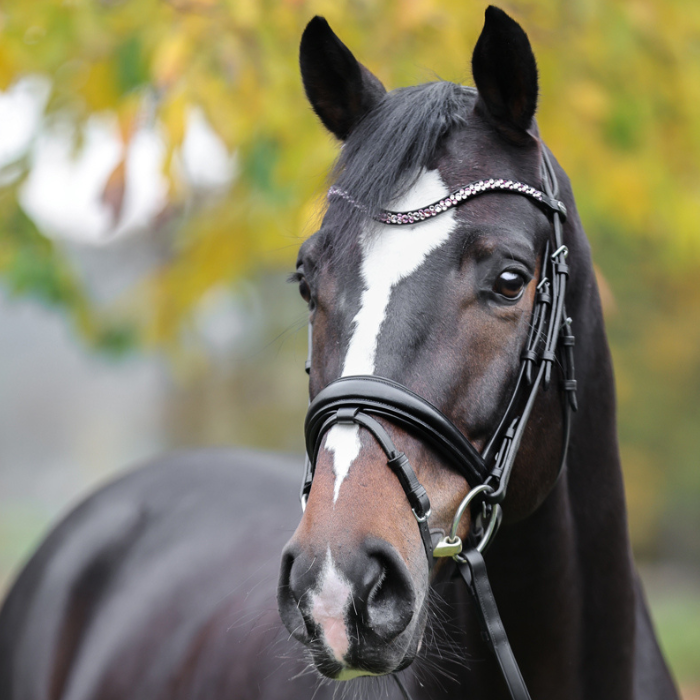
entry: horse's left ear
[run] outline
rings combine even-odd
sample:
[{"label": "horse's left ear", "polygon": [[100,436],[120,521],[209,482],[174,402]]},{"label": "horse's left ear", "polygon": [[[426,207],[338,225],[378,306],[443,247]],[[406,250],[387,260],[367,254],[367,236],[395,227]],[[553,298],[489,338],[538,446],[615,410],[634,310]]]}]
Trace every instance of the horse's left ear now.
[{"label": "horse's left ear", "polygon": [[350,51],[334,33],[324,18],[316,16],[308,24],[302,36],[300,48],[300,65],[303,83],[308,98],[314,110],[324,124],[337,138],[344,140],[360,120],[387,92],[380,81],[366,68],[359,63]]},{"label": "horse's left ear", "polygon": [[498,8],[490,6],[486,9],[484,27],[475,47],[472,59],[472,72],[479,95],[478,108],[484,111],[500,132],[509,139],[520,143],[527,138],[527,131],[531,127],[537,104],[538,86],[537,65],[527,36],[519,24]]}]

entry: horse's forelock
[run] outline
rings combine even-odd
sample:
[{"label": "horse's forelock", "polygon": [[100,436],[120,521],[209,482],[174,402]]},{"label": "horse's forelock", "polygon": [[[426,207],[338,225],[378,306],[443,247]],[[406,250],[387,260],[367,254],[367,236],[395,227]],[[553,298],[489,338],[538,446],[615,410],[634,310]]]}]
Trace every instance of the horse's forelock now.
[{"label": "horse's forelock", "polygon": [[406,193],[424,169],[434,164],[441,145],[451,130],[466,123],[476,98],[476,91],[472,88],[445,81],[431,83],[392,91],[363,118],[348,138],[333,170],[331,177],[334,185],[351,196],[362,208],[339,197],[333,199],[333,208],[329,214],[333,240],[331,246],[336,259],[344,257],[368,218],[375,216],[392,201]]}]

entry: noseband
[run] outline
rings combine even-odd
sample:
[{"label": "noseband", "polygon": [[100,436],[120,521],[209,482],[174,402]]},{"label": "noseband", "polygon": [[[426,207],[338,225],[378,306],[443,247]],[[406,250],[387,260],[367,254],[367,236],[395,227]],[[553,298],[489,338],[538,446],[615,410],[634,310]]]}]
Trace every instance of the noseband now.
[{"label": "noseband", "polygon": [[[564,377],[564,440],[559,472],[564,468],[569,440],[571,411],[577,409],[571,319],[566,315],[565,298],[569,270],[566,260],[569,251],[563,243],[562,224],[567,209],[558,198],[558,182],[547,151],[542,148],[542,191],[522,183],[500,179],[483,180],[458,189],[446,198],[420,209],[407,212],[381,211],[376,219],[386,225],[417,224],[487,192],[509,192],[527,197],[552,215],[552,235],[547,242],[526,346],[521,355],[521,366],[514,391],[498,426],[481,455],[455,425],[437,407],[400,384],[377,376],[347,376],[331,382],[311,401],[305,421],[306,465],[301,491],[302,509],[306,505],[323,436],[335,424],[357,424],[370,432],[386,454],[388,465],[397,476],[415,516],[430,568],[437,557],[452,557],[475,599],[483,633],[495,654],[513,700],[529,700],[529,695],[512,652],[493,597],[482,554],[497,530],[502,517],[501,504],[505,497],[514,462],[540,387],[547,388],[551,380],[552,366],[558,356]],[[430,506],[428,497],[404,453],[398,450],[377,417],[386,419],[425,441],[466,479],[471,489],[457,510],[450,535],[443,537],[434,545],[429,526]],[[463,513],[478,504],[479,509],[474,521],[477,525],[466,548],[456,533]],[[333,187],[328,197],[342,197],[360,209],[364,208],[348,194]],[[398,677],[394,675],[404,696],[409,697]],[[310,367],[311,348],[309,344],[308,372]]]}]

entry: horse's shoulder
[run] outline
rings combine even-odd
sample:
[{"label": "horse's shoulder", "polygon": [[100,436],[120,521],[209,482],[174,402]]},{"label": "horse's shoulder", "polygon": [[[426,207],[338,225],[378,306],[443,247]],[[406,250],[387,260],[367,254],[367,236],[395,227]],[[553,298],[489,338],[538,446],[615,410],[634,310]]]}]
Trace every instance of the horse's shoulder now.
[{"label": "horse's shoulder", "polygon": [[[187,525],[190,534],[199,522],[201,528],[221,527],[227,521],[238,521],[239,528],[256,515],[275,513],[282,518],[299,514],[293,487],[300,478],[303,463],[299,457],[251,450],[223,449],[203,449],[177,452],[161,456],[123,474],[91,493],[59,522],[37,550],[20,576],[28,586],[39,573],[42,580],[71,575],[91,564],[96,556],[111,559],[144,535],[174,521]],[[52,563],[60,551],[62,562],[58,567]],[[175,539],[179,527],[169,531]]]},{"label": "horse's shoulder", "polygon": [[[102,669],[121,654],[143,654],[142,649],[157,649],[173,658],[184,652],[197,632],[216,614],[235,615],[242,605],[273,610],[278,553],[298,522],[299,506],[294,495],[302,467],[300,458],[248,450],[210,449],[178,452],[160,457],[128,472],[89,495],[53,529],[19,575],[0,612],[0,670],[0,697],[14,697],[6,683],[48,686],[65,684],[61,669],[75,668],[78,653],[83,657],[82,668]],[[168,628],[167,643],[148,645],[149,630],[157,629],[159,635]],[[31,670],[20,666],[31,658]]]}]

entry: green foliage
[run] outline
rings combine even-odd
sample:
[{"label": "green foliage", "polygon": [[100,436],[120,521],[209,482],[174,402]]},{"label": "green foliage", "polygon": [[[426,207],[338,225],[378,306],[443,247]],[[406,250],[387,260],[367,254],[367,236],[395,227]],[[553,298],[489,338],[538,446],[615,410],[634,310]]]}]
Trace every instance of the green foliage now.
[{"label": "green foliage", "polygon": [[[287,245],[290,235],[308,233],[310,216],[323,190],[323,177],[337,152],[305,103],[296,67],[298,39],[306,21],[315,13],[325,14],[358,56],[391,88],[439,76],[468,82],[470,53],[483,21],[484,3],[446,3],[433,0],[397,0],[381,3],[357,2],[230,0],[73,0],[69,2],[8,0],[0,12],[0,84],[5,87],[27,72],[40,72],[54,79],[49,108],[80,123],[91,113],[108,109],[117,113],[125,142],[144,115],[144,97],[166,131],[170,153],[183,141],[186,109],[198,103],[229,146],[240,154],[241,178],[224,217],[233,226],[214,235],[219,245],[227,235],[246,241],[254,260],[229,260],[230,269],[211,276],[233,278],[248,266],[289,264],[293,255]],[[542,87],[540,126],[543,134],[573,178],[584,221],[605,221],[621,235],[657,243],[661,264],[693,270],[700,264],[700,239],[695,226],[700,217],[700,93],[700,56],[696,38],[700,9],[684,1],[637,0],[575,3],[517,1],[505,5],[528,29],[539,61]],[[13,287],[38,290],[38,282],[19,282],[28,275],[46,276],[45,294],[60,294],[58,255],[37,259],[35,244],[27,236],[28,253],[14,256],[15,271],[4,270]],[[143,327],[136,335],[160,344],[174,341],[195,300],[179,297],[183,303],[166,337]],[[184,265],[198,235],[194,222],[186,222],[180,254],[171,265]],[[277,213],[293,225],[282,233],[259,207],[260,201],[273,202]],[[129,317],[129,300],[122,300],[121,309]],[[196,284],[197,295],[206,291],[207,284]],[[74,303],[70,294],[62,298],[66,307]],[[182,194],[173,182],[172,198]],[[157,272],[161,284],[169,277]],[[14,225],[5,217],[0,226]]]},{"label": "green foliage", "polygon": [[698,665],[698,649],[700,649],[700,598],[695,591],[682,591],[673,597],[666,596],[651,600],[656,628],[663,653],[671,666],[675,677],[679,683],[695,686],[700,682],[700,669]]},{"label": "green foliage", "polygon": [[135,34],[128,37],[117,48],[115,58],[117,83],[120,94],[124,95],[137,88],[148,84],[150,76],[147,63],[143,54],[141,38]]},{"label": "green foliage", "polygon": [[23,561],[27,558],[28,554],[39,542],[46,529],[46,515],[35,507],[16,505],[9,507],[4,507],[0,515],[0,594],[4,593],[5,588],[10,582],[10,572],[15,570],[18,561]]},{"label": "green foliage", "polygon": [[[239,175],[225,201],[186,217],[182,189],[172,180],[171,224],[176,242],[170,259],[108,306],[96,306],[58,245],[41,236],[16,204],[16,186],[0,194],[0,276],[14,294],[30,295],[64,309],[82,335],[95,346],[120,353],[131,346],[176,346],[199,301],[214,287],[262,269],[291,268],[299,240],[313,231],[323,194],[325,174],[338,151],[305,102],[297,70],[298,40],[305,24],[314,14],[324,14],[350,48],[389,88],[440,78],[470,82],[470,54],[482,25],[485,2],[449,3],[441,0],[143,0],[5,0],[0,11],[0,88],[6,88],[23,75],[39,71],[54,81],[47,110],[82,125],[90,114],[111,109],[117,116],[126,143],[145,116],[159,120],[168,139],[168,164],[184,136],[187,107],[199,104],[230,150],[238,153]],[[501,4],[526,27],[537,55],[541,78],[540,131],[569,174],[596,257],[610,289],[605,295],[620,387],[621,429],[635,541],[642,551],[654,553],[663,523],[657,492],[672,501],[688,491],[688,478],[667,472],[669,458],[691,470],[700,446],[697,430],[700,363],[697,350],[700,300],[695,283],[700,267],[700,5],[689,0],[511,0]]]}]

